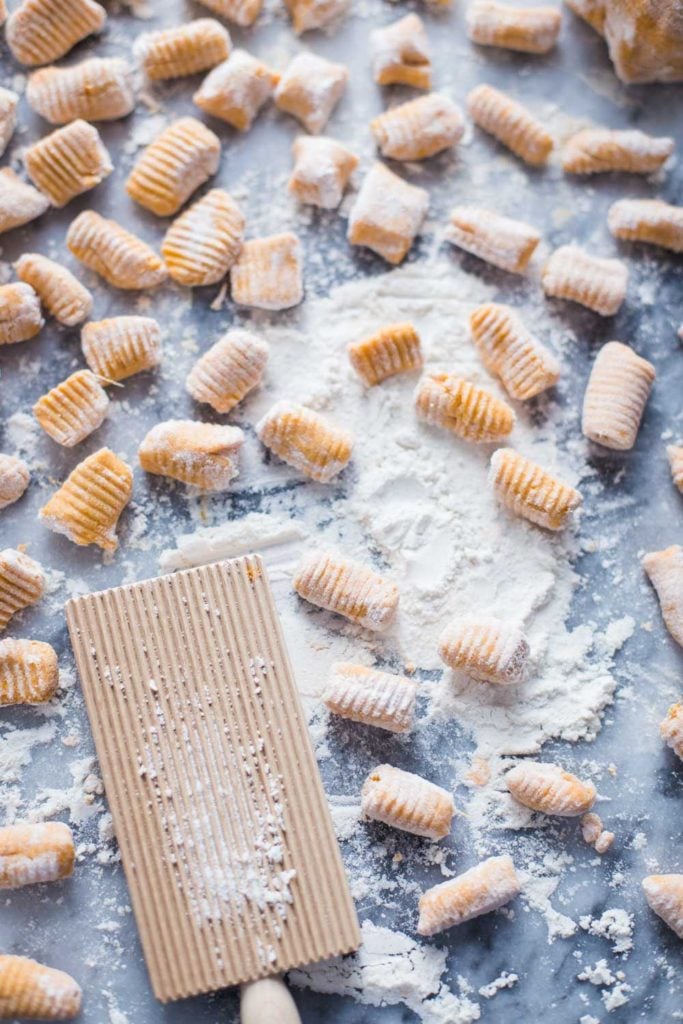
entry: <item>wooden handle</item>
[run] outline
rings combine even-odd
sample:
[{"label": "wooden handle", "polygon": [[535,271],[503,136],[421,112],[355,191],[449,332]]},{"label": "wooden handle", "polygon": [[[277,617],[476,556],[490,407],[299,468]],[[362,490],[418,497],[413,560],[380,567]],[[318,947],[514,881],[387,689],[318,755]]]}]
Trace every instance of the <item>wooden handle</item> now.
[{"label": "wooden handle", "polygon": [[292,997],[280,976],[273,976],[243,985],[240,989],[240,1002],[241,1024],[301,1024],[301,1019]]}]

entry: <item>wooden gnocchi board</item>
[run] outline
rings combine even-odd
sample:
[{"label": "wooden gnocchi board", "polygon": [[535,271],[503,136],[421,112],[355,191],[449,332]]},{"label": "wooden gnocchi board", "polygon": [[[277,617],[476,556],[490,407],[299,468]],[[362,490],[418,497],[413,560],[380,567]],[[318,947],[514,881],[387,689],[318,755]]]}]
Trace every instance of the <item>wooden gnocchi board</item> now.
[{"label": "wooden gnocchi board", "polygon": [[284,640],[262,561],[258,556],[248,556],[74,599],[67,604],[67,620],[123,863],[154,992],[164,1002],[241,983],[356,949],[360,942],[358,924]]}]

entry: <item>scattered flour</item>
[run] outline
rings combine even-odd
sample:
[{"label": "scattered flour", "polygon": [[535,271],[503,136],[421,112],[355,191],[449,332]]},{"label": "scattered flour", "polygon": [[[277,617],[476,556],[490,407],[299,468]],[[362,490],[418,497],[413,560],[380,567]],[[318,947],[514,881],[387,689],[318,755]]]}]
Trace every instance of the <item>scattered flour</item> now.
[{"label": "scattered flour", "polygon": [[480,995],[487,999],[491,999],[502,990],[512,988],[519,980],[518,975],[504,971],[500,976],[487,985],[480,987],[478,991]]},{"label": "scattered flour", "polygon": [[609,908],[603,912],[599,918],[595,918],[589,915],[579,918],[579,925],[590,934],[604,938],[612,943],[612,949],[614,953],[628,955],[633,947],[632,939],[634,926],[634,916],[621,908]]}]

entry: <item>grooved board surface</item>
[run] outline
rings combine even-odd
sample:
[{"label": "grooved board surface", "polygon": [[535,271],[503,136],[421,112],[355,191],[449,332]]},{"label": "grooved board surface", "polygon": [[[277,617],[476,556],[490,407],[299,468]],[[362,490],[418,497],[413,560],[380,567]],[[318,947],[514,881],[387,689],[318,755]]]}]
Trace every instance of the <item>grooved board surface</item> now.
[{"label": "grooved board surface", "polygon": [[164,1002],[224,987],[353,950],[360,942],[356,916],[277,616],[261,559],[250,556],[71,600],[67,606],[67,620],[142,943],[155,994]]}]

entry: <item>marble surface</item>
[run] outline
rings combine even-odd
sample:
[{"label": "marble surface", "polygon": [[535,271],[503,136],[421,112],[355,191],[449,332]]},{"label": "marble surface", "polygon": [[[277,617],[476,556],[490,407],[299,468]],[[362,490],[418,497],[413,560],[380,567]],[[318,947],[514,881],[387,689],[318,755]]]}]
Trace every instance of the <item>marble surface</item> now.
[{"label": "marble surface", "polygon": [[[603,342],[617,336],[657,363],[658,381],[636,449],[622,456],[593,453],[591,483],[602,494],[581,524],[581,537],[595,548],[580,558],[574,620],[604,622],[619,612],[633,615],[637,631],[616,664],[620,692],[592,746],[550,745],[568,766],[588,760],[616,767],[601,789],[610,797],[609,820],[618,836],[615,852],[601,865],[572,829],[562,824],[551,830],[554,849],[575,857],[553,900],[561,913],[599,916],[606,907],[620,907],[635,915],[634,949],[626,959],[614,954],[605,939],[584,932],[550,943],[543,917],[520,908],[512,920],[500,915],[479,919],[434,941],[448,952],[448,980],[455,992],[466,977],[485,1022],[528,1021],[542,1016],[553,1024],[577,1024],[583,1015],[616,1022],[672,1022],[682,1017],[681,943],[647,911],[637,881],[654,867],[682,871],[681,812],[683,768],[657,738],[657,722],[680,689],[681,653],[665,634],[654,598],[639,569],[638,553],[682,540],[683,500],[670,484],[663,438],[682,436],[683,362],[675,330],[683,320],[683,274],[679,257],[623,245],[633,273],[628,302],[616,318],[605,321],[575,307],[562,313],[585,347],[575,349],[575,376],[562,395],[572,429],[592,357]],[[87,991],[83,1024],[214,1024],[233,1019],[237,1002],[231,992],[162,1008],[153,1002],[119,865],[97,863],[97,815],[75,826],[84,854],[74,879],[58,887],[10,894],[0,915],[0,949],[27,953],[73,972]],[[450,11],[424,14],[433,46],[437,85],[460,102],[474,83],[487,80],[539,105],[559,127],[568,115],[617,127],[636,126],[654,134],[675,134],[683,146],[683,86],[623,88],[614,76],[600,39],[567,11],[559,48],[549,57],[534,58],[472,47],[464,36],[463,3]],[[122,526],[122,556],[110,564],[35,525],[35,515],[53,481],[62,477],[82,455],[107,442],[132,454],[142,425],[126,416],[126,405],[147,394],[147,421],[191,411],[190,399],[165,375],[154,392],[146,378],[129,381],[113,419],[75,454],[39,439],[37,482],[21,503],[1,514],[1,546],[31,542],[31,554],[67,577],[44,604],[15,621],[10,632],[53,642],[68,670],[70,657],[61,606],[70,589],[97,588],[152,575],[167,534],[198,517],[180,491],[136,472],[136,493],[158,498],[151,536],[140,536],[134,514]],[[604,223],[609,202],[621,195],[658,195],[683,202],[680,160],[658,182],[610,175],[586,182],[564,180],[558,170],[526,171],[483,136],[474,136],[464,164],[456,154],[438,157],[424,168],[408,167],[405,176],[431,187],[434,222],[455,202],[500,194],[502,211],[543,224],[550,245],[582,237],[613,251]],[[297,132],[293,122],[269,109],[245,138],[214,122],[226,150],[216,182],[240,196],[254,233],[295,225],[305,244],[307,294],[325,294],[335,282],[385,270],[379,259],[343,246],[344,220],[335,214],[298,215],[277,200],[290,166],[289,144]],[[59,793],[73,781],[72,765],[92,755],[91,739],[76,687],[50,715],[23,708],[3,711],[0,723],[0,772],[5,816],[17,794],[30,802],[39,791],[54,785],[54,814],[67,820]],[[160,238],[156,221],[123,198],[122,183],[136,154],[126,139],[143,137],[151,114],[143,106],[127,121],[104,126],[101,133],[115,156],[115,173],[97,191],[2,239],[2,259],[11,261],[24,250],[59,251],[66,228],[76,213],[91,206],[131,224],[150,241]],[[330,135],[357,142],[360,123],[381,109],[383,97],[371,82],[367,66],[367,34],[372,25],[386,23],[414,6],[366,0],[334,33],[312,33],[303,44],[353,65],[349,93],[329,124]],[[37,341],[0,351],[0,449],[12,450],[2,424],[78,365],[78,333],[48,324]],[[295,996],[305,1024],[330,1022],[394,1024],[418,1019],[402,1006],[376,1008],[296,989]],[[207,12],[183,0],[152,1],[158,12],[149,23],[116,12],[101,43],[86,42],[73,55],[128,53],[133,33]],[[159,306],[167,329],[179,338],[193,324],[212,338],[233,319],[229,305],[217,315],[207,308],[216,289],[190,296],[180,291]],[[277,11],[247,32],[230,29],[234,39],[281,67],[298,45]],[[603,958],[627,975],[628,1003],[608,1013],[597,986],[575,981],[581,967]],[[471,739],[454,722],[421,733],[413,757],[437,765],[442,748],[472,749]],[[364,771],[351,754],[343,728],[329,735],[337,755],[322,764],[326,788],[361,780]],[[206,502],[207,522],[258,509],[264,493],[246,483],[226,497]],[[501,290],[523,300],[527,281],[514,281],[471,258],[450,250],[448,257]],[[371,896],[359,908],[360,918],[407,929],[411,909],[397,912]],[[168,111],[190,113],[194,80],[155,90]],[[129,299],[101,288],[97,293],[96,318],[127,311]],[[39,730],[29,763],[17,767],[11,753],[19,730]],[[279,507],[294,514],[310,499],[297,483],[279,486]],[[21,130],[9,151],[38,137],[46,128],[21,104]],[[517,973],[519,983],[488,1000],[476,993],[504,971]],[[459,831],[446,841],[457,856],[473,857],[466,831]],[[410,255],[415,261],[433,254],[435,236],[428,230]],[[387,759],[387,747],[378,737],[365,737],[363,755]],[[0,50],[3,85],[18,71]],[[366,164],[373,150],[364,135],[360,147]],[[511,838],[512,849],[528,842],[524,834]],[[63,744],[74,734],[80,739],[75,750]]]}]

